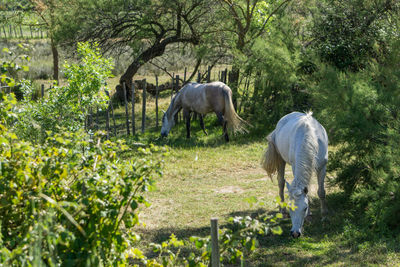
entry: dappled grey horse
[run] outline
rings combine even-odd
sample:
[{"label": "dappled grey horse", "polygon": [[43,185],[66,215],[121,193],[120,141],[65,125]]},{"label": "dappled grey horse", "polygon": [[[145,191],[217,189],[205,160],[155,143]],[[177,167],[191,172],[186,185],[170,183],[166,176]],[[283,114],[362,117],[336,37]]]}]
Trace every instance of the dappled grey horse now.
[{"label": "dappled grey horse", "polygon": [[292,224],[291,235],[296,238],[301,235],[305,216],[309,214],[308,194],[308,188],[313,171],[316,171],[318,179],[318,194],[321,204],[321,209],[323,216],[327,213],[325,201],[325,196],[324,181],[326,173],[326,166],[328,159],[328,139],[327,134],[324,128],[317,120],[312,117],[312,113],[305,113],[293,112],[281,118],[278,123],[274,131],[267,136],[268,144],[268,148],[263,156],[262,165],[270,177],[277,171],[278,175],[279,194],[282,202],[284,199],[284,191],[285,181],[284,176],[285,168],[285,164],[289,163],[292,167],[294,178],[291,184],[286,181],[290,199],[294,200],[295,210],[289,209]]},{"label": "dappled grey horse", "polygon": [[175,116],[182,108],[185,121],[186,119],[187,138],[190,138],[190,113],[195,112],[200,114],[200,124],[205,134],[207,134],[204,127],[203,116],[208,113],[214,112],[223,128],[224,137],[227,142],[229,139],[227,128],[229,128],[235,131],[247,131],[242,124],[247,123],[238,116],[234,109],[232,101],[232,91],[227,85],[221,82],[214,82],[205,84],[195,83],[188,83],[175,95],[170,104],[162,119],[161,137],[167,137],[171,129],[175,124]]}]

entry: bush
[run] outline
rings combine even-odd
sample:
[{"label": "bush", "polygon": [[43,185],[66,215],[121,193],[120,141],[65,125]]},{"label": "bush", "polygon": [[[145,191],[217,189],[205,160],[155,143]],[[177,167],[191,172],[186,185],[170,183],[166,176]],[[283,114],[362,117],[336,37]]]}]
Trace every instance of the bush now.
[{"label": "bush", "polygon": [[129,149],[123,142],[102,141],[101,135],[90,136],[80,131],[74,133],[66,132],[59,134],[47,133],[48,137],[42,145],[35,145],[28,141],[24,141],[7,128],[8,121],[16,116],[12,111],[16,102],[5,97],[0,106],[0,110],[5,111],[0,114],[0,210],[1,226],[0,243],[3,247],[0,251],[0,264],[9,266],[46,265],[83,266],[81,265],[97,266],[101,265],[116,266],[126,261],[125,251],[134,244],[138,237],[130,229],[138,223],[137,210],[140,204],[148,205],[142,194],[153,186],[155,175],[161,174],[161,159],[152,154],[159,149],[154,147],[139,150],[129,161],[116,157]]},{"label": "bush", "polygon": [[49,92],[49,97],[34,102],[31,97],[34,87],[30,81],[23,80],[21,83],[21,89],[24,93],[25,98],[21,105],[18,123],[15,126],[20,137],[29,139],[42,141],[46,136],[46,131],[59,132],[61,128],[71,131],[75,131],[84,128],[86,119],[91,108],[105,109],[108,98],[105,92],[106,88],[106,79],[111,76],[112,62],[110,59],[104,59],[101,55],[100,51],[96,44],[90,45],[87,43],[78,43],[78,54],[81,60],[77,63],[65,65],[65,73],[68,80],[68,85],[64,86],[54,86]]},{"label": "bush", "polygon": [[342,187],[364,215],[366,225],[380,231],[395,230],[395,222],[400,220],[400,202],[396,201],[399,197],[400,179],[398,169],[400,162],[399,158],[400,134],[400,111],[398,107],[400,96],[398,89],[400,85],[399,56],[397,52],[400,42],[395,40],[391,45],[393,53],[386,55],[385,62],[371,64],[361,72],[355,73],[344,73],[332,67],[323,67],[317,76],[318,85],[313,88],[314,101],[318,109],[318,115],[323,125],[327,128],[331,143],[337,146],[330,156],[329,171],[336,173],[335,183]]},{"label": "bush", "polygon": [[245,58],[247,71],[255,73],[254,91],[252,96],[244,100],[245,111],[252,114],[252,123],[257,122],[263,125],[267,125],[270,130],[282,116],[295,110],[301,111],[305,111],[309,108],[308,103],[308,93],[304,90],[297,72],[298,65],[300,64],[297,54],[290,51],[285,43],[277,35],[276,39],[269,42],[262,40],[256,40],[252,50],[253,57]]}]

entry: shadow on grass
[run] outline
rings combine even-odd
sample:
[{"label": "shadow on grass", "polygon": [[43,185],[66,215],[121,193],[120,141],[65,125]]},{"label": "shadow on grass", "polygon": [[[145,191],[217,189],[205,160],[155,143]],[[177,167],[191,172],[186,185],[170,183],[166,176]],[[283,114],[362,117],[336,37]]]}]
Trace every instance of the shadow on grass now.
[{"label": "shadow on grass", "polygon": [[[260,128],[254,128],[248,133],[238,133],[236,134],[230,133],[230,142],[228,143],[224,140],[222,129],[215,118],[213,118],[206,121],[206,129],[209,135],[205,135],[199,126],[197,121],[191,125],[191,137],[186,139],[186,126],[181,122],[172,129],[168,137],[164,138],[160,137],[160,131],[161,127],[155,128],[157,127],[148,128],[144,134],[137,134],[134,136],[121,136],[118,138],[123,138],[127,140],[127,142],[141,142],[145,144],[151,143],[155,145],[162,146],[166,145],[172,148],[179,148],[188,149],[198,147],[208,147],[213,148],[228,145],[244,145],[256,142],[264,141],[266,136],[269,133]],[[266,140],[264,145],[267,145]]]},{"label": "shadow on grass", "polygon": [[[298,239],[294,239],[290,237],[289,233],[291,226],[290,218],[283,219],[280,223],[283,231],[282,235],[273,235],[261,236],[259,239],[259,248],[246,259],[246,266],[305,266],[350,265],[348,264],[359,266],[366,264],[386,264],[388,249],[398,253],[399,246],[390,241],[385,245],[388,240],[383,237],[372,236],[370,240],[365,235],[361,240],[357,234],[358,228],[357,216],[352,211],[351,205],[346,199],[343,193],[334,193],[327,196],[327,203],[330,210],[328,219],[323,221],[320,214],[319,199],[314,197],[311,201],[311,205],[312,217],[310,222],[306,222],[304,226],[304,235]],[[173,232],[179,239],[189,239],[190,236],[200,236],[202,237],[210,235],[210,226],[195,228],[190,227],[178,228],[164,228],[153,231],[143,231],[146,240],[159,243],[168,239]],[[266,212],[273,215],[277,211],[268,211],[261,209],[231,213],[222,216],[227,218],[237,216],[250,216],[255,217]],[[369,242],[370,246],[367,251],[360,249],[360,245],[365,241]],[[229,224],[222,224],[219,228],[226,228]],[[192,252],[195,248],[188,248],[186,252]],[[241,266],[239,264],[228,266]],[[382,241],[384,244],[382,248]]]}]

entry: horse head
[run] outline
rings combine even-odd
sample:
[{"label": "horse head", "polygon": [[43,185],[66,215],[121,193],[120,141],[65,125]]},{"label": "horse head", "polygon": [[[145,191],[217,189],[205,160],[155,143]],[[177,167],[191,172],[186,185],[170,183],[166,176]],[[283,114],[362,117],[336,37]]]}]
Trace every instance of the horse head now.
[{"label": "horse head", "polygon": [[290,199],[294,202],[295,206],[295,210],[289,209],[289,213],[291,218],[292,224],[292,228],[290,232],[292,237],[296,238],[301,237],[304,220],[308,213],[309,206],[308,203],[308,197],[307,195],[308,191],[307,187],[302,188],[298,188],[292,187],[287,181],[286,183],[289,194]]},{"label": "horse head", "polygon": [[171,129],[174,125],[175,124],[174,117],[173,115],[172,117],[172,113],[169,108],[166,113],[163,111],[164,114],[162,118],[161,136],[162,137],[167,137]]}]

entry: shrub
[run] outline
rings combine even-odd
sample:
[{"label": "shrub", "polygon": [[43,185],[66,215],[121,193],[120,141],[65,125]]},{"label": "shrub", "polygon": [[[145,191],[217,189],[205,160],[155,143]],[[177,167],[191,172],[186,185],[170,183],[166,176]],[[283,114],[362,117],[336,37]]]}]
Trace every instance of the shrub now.
[{"label": "shrub", "polygon": [[106,79],[111,76],[112,62],[110,59],[104,59],[101,55],[100,51],[96,44],[91,46],[87,43],[78,43],[78,54],[80,57],[80,62],[73,64],[65,64],[65,71],[68,81],[68,85],[64,86],[56,86],[51,89],[48,97],[34,102],[31,97],[33,89],[32,83],[26,80],[21,82],[21,89],[24,93],[25,97],[21,107],[18,124],[16,125],[19,136],[33,140],[43,140],[46,136],[46,131],[59,132],[61,128],[71,131],[75,131],[84,128],[86,119],[91,108],[105,109],[108,98],[105,93],[106,87]]},{"label": "shrub", "polygon": [[114,142],[102,141],[101,134],[90,136],[81,131],[56,134],[48,132],[48,136],[43,144],[35,145],[28,141],[24,141],[7,128],[8,122],[16,116],[12,111],[16,103],[12,98],[4,98],[0,105],[0,181],[0,210],[1,226],[0,243],[3,247],[0,251],[0,264],[10,266],[45,265],[83,266],[81,265],[97,266],[101,265],[116,266],[126,261],[125,252],[137,240],[137,236],[130,229],[138,223],[137,210],[140,204],[148,205],[142,194],[153,186],[154,176],[161,174],[161,159],[152,154],[159,149],[152,146],[146,149],[141,149],[128,161],[116,156],[129,150],[123,141]]},{"label": "shrub", "polygon": [[321,122],[327,128],[331,143],[337,146],[330,156],[329,171],[336,173],[335,183],[342,187],[364,215],[366,225],[380,231],[394,230],[396,226],[392,223],[400,220],[400,208],[399,195],[400,181],[398,167],[400,163],[399,156],[400,135],[398,129],[400,129],[400,111],[398,107],[400,96],[398,91],[400,78],[398,49],[400,42],[395,40],[391,45],[392,53],[385,56],[385,62],[370,64],[368,68],[358,73],[344,73],[332,67],[323,67],[316,78],[320,82],[313,90],[314,99]]}]

